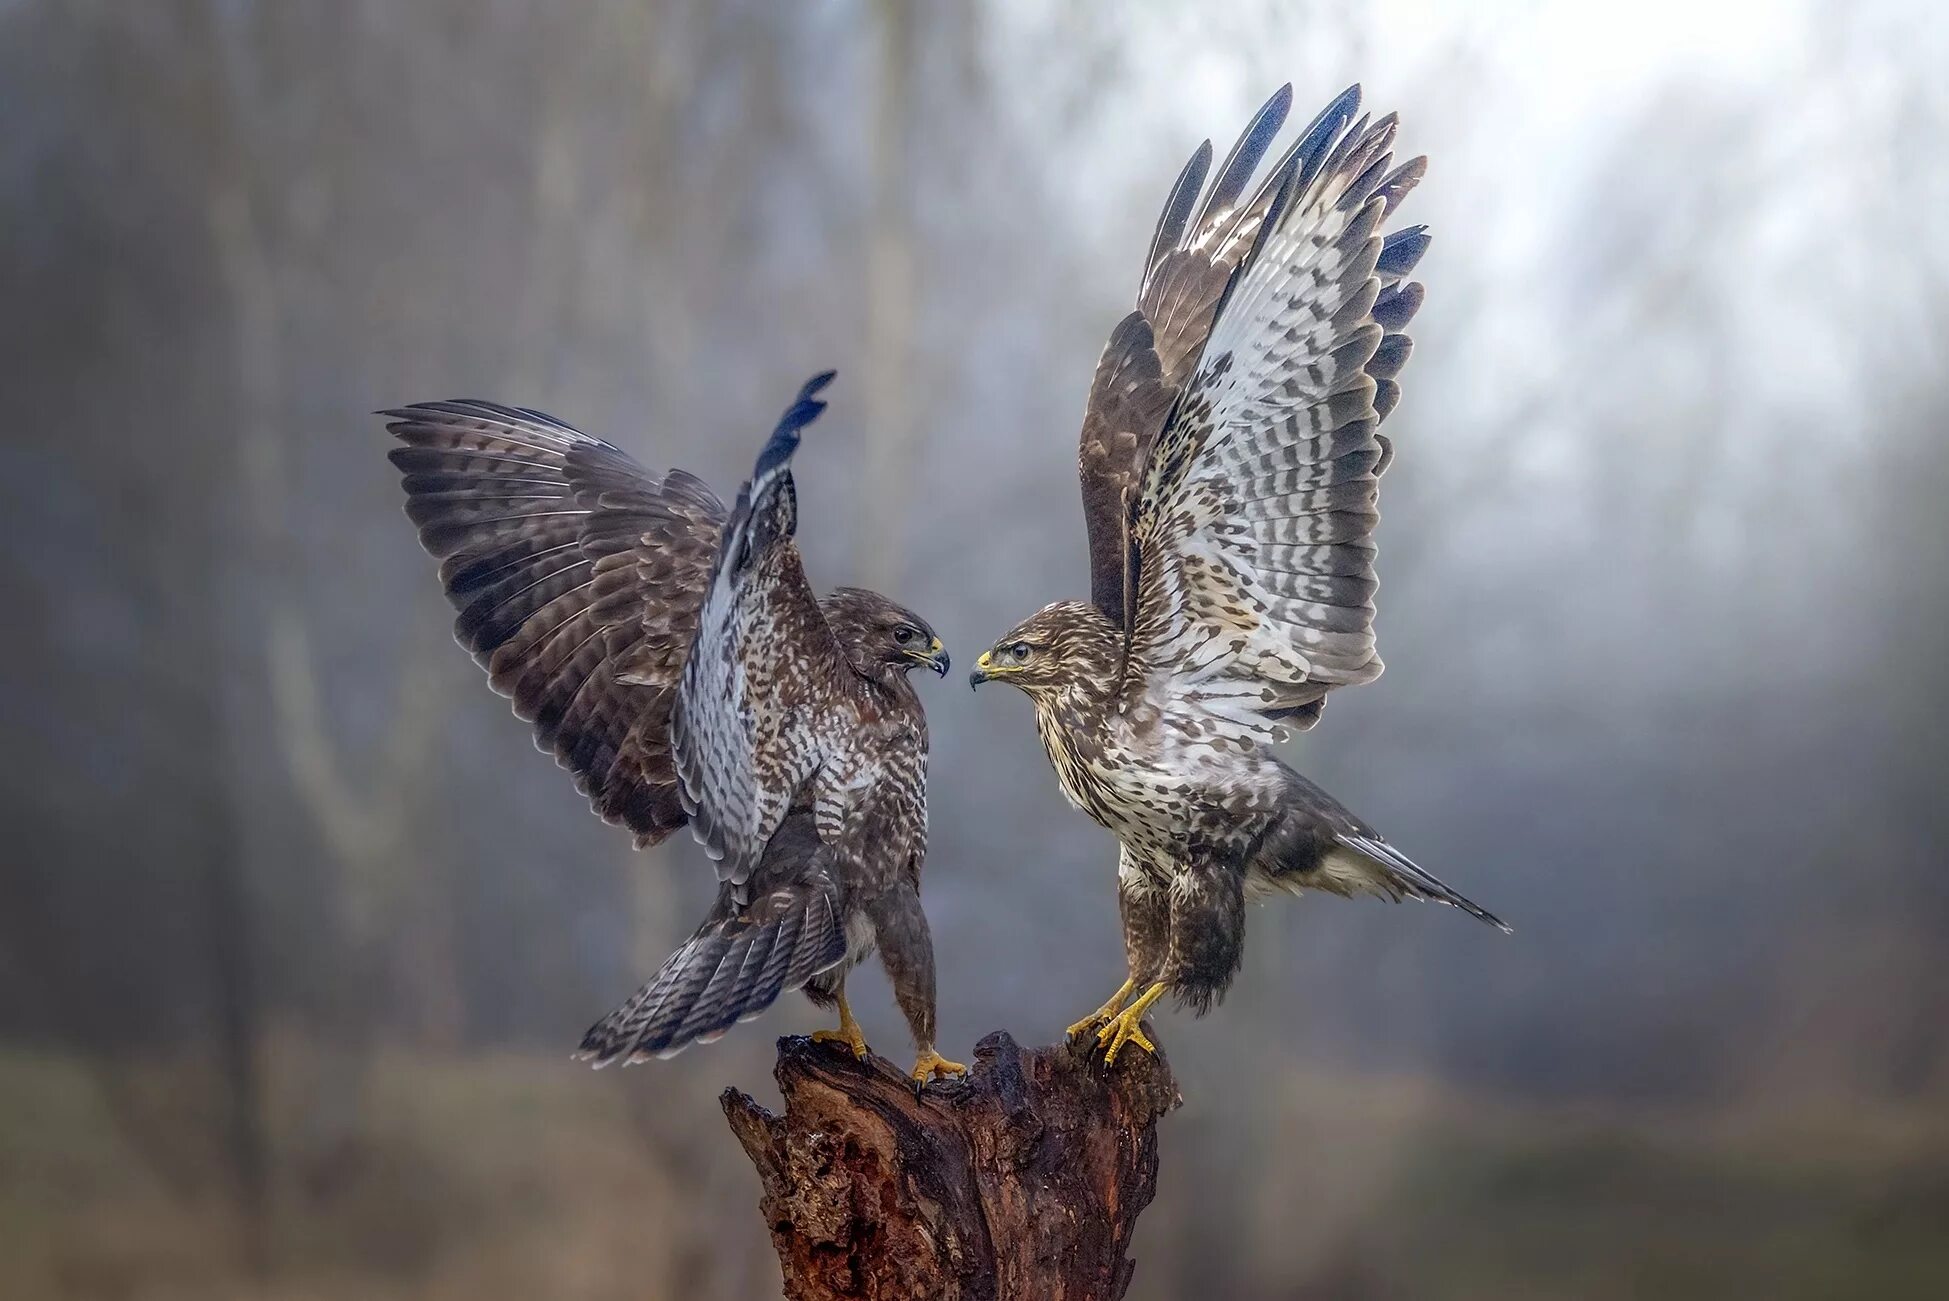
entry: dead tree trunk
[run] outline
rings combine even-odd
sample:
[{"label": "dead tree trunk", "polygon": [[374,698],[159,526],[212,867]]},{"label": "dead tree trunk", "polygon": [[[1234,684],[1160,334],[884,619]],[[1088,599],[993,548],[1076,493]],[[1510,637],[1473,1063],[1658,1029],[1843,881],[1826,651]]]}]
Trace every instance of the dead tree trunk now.
[{"label": "dead tree trunk", "polygon": [[775,1116],[734,1088],[720,1097],[727,1119],[763,1179],[762,1205],[782,1267],[789,1301],[1114,1301],[1124,1295],[1135,1264],[1125,1256],[1138,1216],[1154,1195],[1157,1168],[1156,1121],[1181,1101],[1168,1067],[1161,1059],[1130,1050],[1110,1069],[1080,1044],[1025,1050],[999,1031],[976,1045],[974,1069],[966,1079],[932,1084],[918,1097],[905,1076],[879,1057],[857,1062],[841,1047],[793,1036],[780,1041],[775,1075],[786,1106]]}]

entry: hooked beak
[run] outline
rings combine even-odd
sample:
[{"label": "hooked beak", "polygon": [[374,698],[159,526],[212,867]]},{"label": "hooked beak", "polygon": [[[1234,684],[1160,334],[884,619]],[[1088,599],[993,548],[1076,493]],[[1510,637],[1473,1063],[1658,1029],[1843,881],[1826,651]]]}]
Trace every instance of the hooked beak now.
[{"label": "hooked beak", "polygon": [[969,679],[971,690],[977,688],[981,683],[991,680],[990,670],[992,663],[991,652],[983,652],[977,659],[975,671],[971,672]]},{"label": "hooked beak", "polygon": [[950,658],[940,639],[936,636],[925,650],[915,652],[911,655],[917,664],[931,669],[944,678],[950,669]]}]

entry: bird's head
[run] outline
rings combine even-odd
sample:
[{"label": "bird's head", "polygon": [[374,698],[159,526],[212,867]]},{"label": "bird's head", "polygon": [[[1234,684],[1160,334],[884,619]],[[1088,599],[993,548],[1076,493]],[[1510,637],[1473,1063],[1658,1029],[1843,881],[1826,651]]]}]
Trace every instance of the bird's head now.
[{"label": "bird's head", "polygon": [[837,588],[820,603],[827,620],[858,671],[869,678],[888,681],[916,667],[925,667],[945,677],[951,662],[942,642],[923,618],[879,594],[862,588]]},{"label": "bird's head", "polygon": [[1014,627],[978,658],[970,680],[973,687],[992,680],[1020,687],[1034,699],[1050,698],[1070,688],[1105,690],[1113,685],[1120,653],[1121,635],[1093,604],[1085,601],[1064,601],[1048,605]]}]

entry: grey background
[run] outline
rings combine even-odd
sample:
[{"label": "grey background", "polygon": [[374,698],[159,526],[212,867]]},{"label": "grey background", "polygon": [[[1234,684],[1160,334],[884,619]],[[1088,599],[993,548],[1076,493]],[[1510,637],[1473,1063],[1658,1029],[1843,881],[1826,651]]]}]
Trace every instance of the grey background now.
[{"label": "grey background", "polygon": [[[1380,683],[1338,696],[1294,760],[1426,864],[1517,926],[1507,939],[1441,909],[1308,899],[1253,914],[1245,973],[1216,1014],[1160,1022],[1187,1104],[1166,1124],[1162,1192],[1139,1232],[1136,1297],[1926,1296],[1949,1290],[1949,880],[1943,872],[1947,240],[1946,26],[1929,5],[1162,5],[115,3],[0,3],[0,497],[6,600],[0,955],[0,1293],[26,1297],[764,1297],[778,1286],[749,1171],[721,1126],[715,1095],[728,1082],[766,1093],[771,1037],[822,1023],[801,1000],[669,1064],[592,1076],[565,1059],[584,1026],[631,989],[702,914],[710,876],[688,842],[639,855],[594,819],[448,639],[449,616],[404,518],[374,407],[458,395],[531,405],[731,491],[782,403],[817,368],[841,372],[799,463],[814,581],[877,585],[928,615],[963,664],[1023,613],[1087,588],[1072,443],[1096,350],[1126,308],[1164,189],[1201,137],[1224,148],[1265,94],[1292,79],[1301,118],[1352,79],[1433,165],[1403,216],[1435,227],[1383,505]],[[958,1056],[994,1027],[1045,1042],[1120,979],[1109,837],[1062,804],[1019,698],[964,686],[923,683],[935,739],[928,898],[942,975],[942,1048]],[[854,999],[875,1046],[903,1060],[904,1033],[877,974]]]}]

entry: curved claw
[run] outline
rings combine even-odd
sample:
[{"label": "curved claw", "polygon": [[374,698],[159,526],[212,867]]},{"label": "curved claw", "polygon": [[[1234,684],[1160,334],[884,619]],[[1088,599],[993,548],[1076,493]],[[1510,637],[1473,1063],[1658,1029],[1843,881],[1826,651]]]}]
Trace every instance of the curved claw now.
[{"label": "curved claw", "polygon": [[1108,1044],[1104,1059],[1106,1065],[1113,1064],[1122,1048],[1129,1043],[1154,1054],[1157,1050],[1154,1042],[1146,1035],[1141,1027],[1141,1013],[1134,1016],[1126,1012],[1117,1015],[1099,1033],[1099,1042]]},{"label": "curved claw", "polygon": [[1088,1016],[1068,1027],[1065,1032],[1066,1038],[1074,1039],[1099,1030],[1121,1010],[1137,982],[1134,976],[1127,979],[1101,1006]]},{"label": "curved claw", "polygon": [[809,1037],[815,1042],[841,1042],[848,1046],[856,1060],[864,1060],[868,1053],[868,1048],[863,1032],[850,1011],[850,1007],[842,989],[836,999],[841,1022],[836,1029],[816,1031]]},{"label": "curved claw", "polygon": [[916,1087],[921,1087],[935,1078],[952,1074],[965,1074],[969,1070],[966,1065],[946,1059],[931,1048],[920,1053],[910,1076]]},{"label": "curved claw", "polygon": [[1065,1038],[1072,1040],[1094,1034],[1115,1017],[1115,1012],[1099,1009],[1067,1027],[1065,1031]]},{"label": "curved claw", "polygon": [[1106,1065],[1113,1064],[1122,1048],[1127,1044],[1135,1044],[1144,1050],[1156,1054],[1156,1045],[1142,1030],[1141,1021],[1150,1008],[1167,990],[1168,986],[1161,982],[1153,985],[1131,1005],[1115,1015],[1098,1032],[1098,1043],[1108,1046],[1104,1059]]}]

